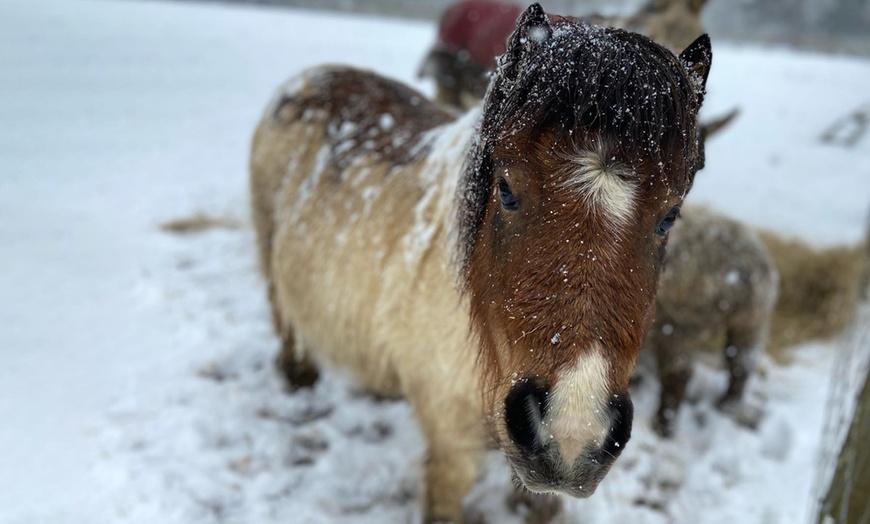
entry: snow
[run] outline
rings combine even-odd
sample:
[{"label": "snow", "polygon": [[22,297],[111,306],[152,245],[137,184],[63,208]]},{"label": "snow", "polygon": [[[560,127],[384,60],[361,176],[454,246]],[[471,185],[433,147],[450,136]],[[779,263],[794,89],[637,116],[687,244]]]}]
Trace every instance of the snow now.
[{"label": "snow", "polygon": [[707,167],[699,174],[691,194],[692,200],[710,204],[733,217],[806,239],[818,245],[833,245],[858,242],[863,236],[870,196],[870,146],[866,135],[852,148],[822,142],[821,137],[827,128],[867,103],[868,64],[866,60],[791,52],[786,50],[728,46],[713,44],[714,57],[705,104],[705,116],[710,119],[737,106],[741,114],[720,134],[707,142]]},{"label": "snow", "polygon": [[[201,212],[244,220],[248,215],[246,169],[249,141],[254,125],[279,85],[311,64],[349,62],[413,83],[418,65],[435,34],[432,25],[296,11],[139,2],[12,1],[0,2],[0,292],[0,524],[36,523],[389,522],[418,519],[424,446],[407,404],[362,396],[339,374],[328,374],[313,392],[287,395],[270,362],[277,350],[249,227],[177,237],[159,231],[160,222]],[[747,429],[711,408],[726,379],[720,371],[702,367],[690,387],[690,402],[680,413],[675,440],[663,443],[648,428],[655,403],[654,381],[644,381],[634,395],[636,414],[634,437],[594,498],[568,501],[567,511],[585,522],[800,522],[809,508],[835,346],[818,343],[796,349],[794,363],[784,367],[769,363],[750,388],[750,399],[764,410],[758,429]],[[715,43],[706,115],[711,118],[739,105],[739,119],[708,144],[707,168],[700,173],[690,198],[747,221],[823,245],[857,241],[862,236],[870,194],[870,136],[850,148],[820,141],[823,130],[865,102],[870,64],[861,60]],[[520,522],[502,504],[510,485],[506,464],[495,452],[466,503],[495,522]]]},{"label": "snow", "polygon": [[379,120],[379,125],[382,130],[389,131],[394,126],[395,120],[391,114],[385,113],[380,115]]}]

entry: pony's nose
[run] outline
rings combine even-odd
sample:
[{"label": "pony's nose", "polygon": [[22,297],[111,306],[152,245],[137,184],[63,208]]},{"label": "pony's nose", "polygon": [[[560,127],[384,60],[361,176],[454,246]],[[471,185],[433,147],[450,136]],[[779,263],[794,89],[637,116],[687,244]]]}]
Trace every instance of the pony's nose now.
[{"label": "pony's nose", "polygon": [[505,418],[507,430],[512,441],[524,452],[528,454],[534,454],[542,451],[544,446],[541,437],[541,423],[546,413],[548,390],[534,379],[530,377],[524,377],[513,385],[505,399]]},{"label": "pony's nose", "polygon": [[601,448],[593,453],[594,458],[603,462],[608,462],[614,460],[623,450],[631,435],[633,416],[633,404],[627,391],[622,393],[612,394],[608,402],[608,406],[610,409],[610,427],[608,431],[607,436]]}]

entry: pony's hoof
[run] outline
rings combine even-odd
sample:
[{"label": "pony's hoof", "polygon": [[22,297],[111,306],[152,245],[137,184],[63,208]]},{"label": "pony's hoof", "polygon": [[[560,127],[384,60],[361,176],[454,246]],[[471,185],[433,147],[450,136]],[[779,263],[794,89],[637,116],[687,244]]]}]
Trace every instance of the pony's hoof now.
[{"label": "pony's hoof", "polygon": [[732,396],[724,395],[716,403],[716,408],[722,412],[727,414],[732,415],[736,414],[739,410],[741,406],[741,400]]},{"label": "pony's hoof", "polygon": [[756,430],[764,413],[761,407],[748,404],[737,399],[731,398],[726,396],[719,400],[716,405],[717,409],[733,418],[738,424],[752,430]]},{"label": "pony's hoof", "polygon": [[287,358],[282,354],[275,359],[275,366],[287,381],[288,391],[293,392],[305,388],[310,388],[314,386],[319,379],[320,373],[316,366],[307,359],[297,360],[298,359]]},{"label": "pony's hoof", "polygon": [[658,415],[653,419],[652,428],[655,433],[661,437],[668,439],[673,437],[675,422],[665,416]]}]

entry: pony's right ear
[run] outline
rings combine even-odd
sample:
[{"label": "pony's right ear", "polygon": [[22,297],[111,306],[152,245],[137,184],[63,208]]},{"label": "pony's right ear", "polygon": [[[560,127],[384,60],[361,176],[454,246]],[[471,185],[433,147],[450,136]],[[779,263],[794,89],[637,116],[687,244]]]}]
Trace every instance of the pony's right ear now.
[{"label": "pony's right ear", "polygon": [[695,84],[696,90],[700,100],[703,100],[703,96],[712,61],[712,54],[710,38],[706,33],[699,37],[684,50],[679,56],[680,61],[686,69]]},{"label": "pony's right ear", "polygon": [[532,3],[517,20],[516,28],[509,38],[506,44],[506,51],[499,61],[499,68],[502,76],[515,81],[524,60],[528,56],[528,52],[547,40],[552,36],[552,29],[545,13],[540,4]]}]

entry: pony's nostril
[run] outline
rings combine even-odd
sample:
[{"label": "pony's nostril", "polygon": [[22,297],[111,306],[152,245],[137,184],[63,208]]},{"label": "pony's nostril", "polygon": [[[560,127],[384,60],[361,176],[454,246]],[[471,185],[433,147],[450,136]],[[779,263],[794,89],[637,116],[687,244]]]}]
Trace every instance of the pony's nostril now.
[{"label": "pony's nostril", "polygon": [[533,378],[524,377],[511,388],[505,400],[505,420],[508,433],[513,442],[523,451],[527,453],[532,453],[542,450],[540,435],[541,422],[546,410],[546,400],[548,393],[547,389],[540,385]]},{"label": "pony's nostril", "polygon": [[608,404],[611,411],[610,419],[611,423],[609,431],[605,443],[599,452],[614,460],[622,451],[629,440],[631,435],[633,416],[633,404],[628,392],[612,394]]}]

